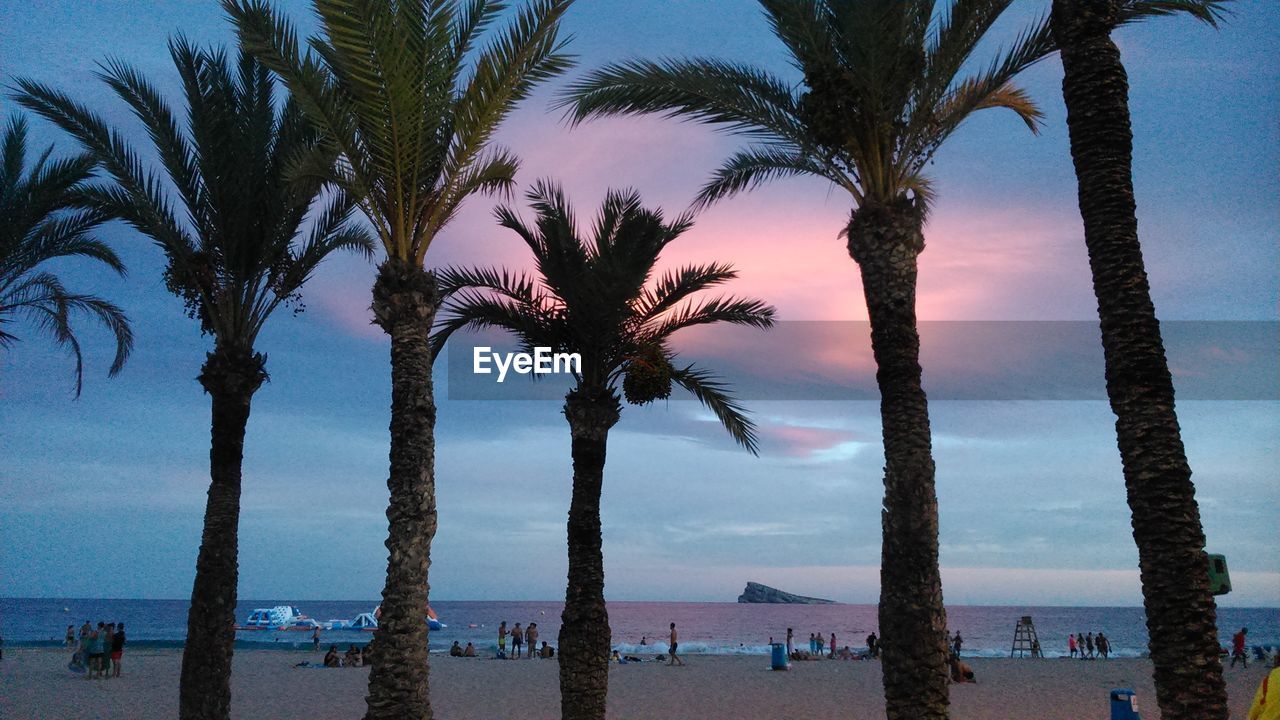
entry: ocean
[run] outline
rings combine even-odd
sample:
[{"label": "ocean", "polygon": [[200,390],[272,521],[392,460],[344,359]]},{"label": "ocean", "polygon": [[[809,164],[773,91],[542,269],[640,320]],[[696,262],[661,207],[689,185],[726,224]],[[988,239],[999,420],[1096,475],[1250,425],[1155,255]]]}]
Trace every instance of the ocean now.
[{"label": "ocean", "polygon": [[[684,654],[767,654],[769,640],[783,641],[788,627],[794,628],[796,648],[807,649],[809,633],[821,632],[827,639],[835,632],[838,647],[865,648],[865,637],[876,628],[877,608],[873,605],[779,605],[720,603],[610,602],[608,606],[614,647],[627,655],[665,652],[669,623],[676,622]],[[1136,607],[1033,607],[953,606],[947,610],[951,632],[960,631],[964,640],[963,655],[977,657],[1008,657],[1019,617],[1030,615],[1046,657],[1066,656],[1068,633],[1106,633],[1116,657],[1145,657],[1147,638],[1143,609]],[[61,644],[67,624],[78,628],[85,620],[126,623],[130,646],[180,646],[185,636],[187,600],[67,599],[0,598],[0,634],[8,646]],[[537,623],[541,639],[556,645],[562,602],[439,601],[431,604],[446,628],[430,634],[431,651],[444,653],[456,639],[462,645],[472,642],[482,654],[495,651],[498,623]],[[1280,646],[1280,608],[1219,608],[1219,643],[1225,646],[1240,627],[1249,627],[1249,645]],[[349,618],[374,609],[378,601],[287,600],[241,600],[236,615],[241,623],[256,608],[290,604],[319,622]],[[237,648],[310,649],[310,632],[241,632],[237,635]],[[369,641],[371,632],[325,630],[321,642],[341,646]]]}]

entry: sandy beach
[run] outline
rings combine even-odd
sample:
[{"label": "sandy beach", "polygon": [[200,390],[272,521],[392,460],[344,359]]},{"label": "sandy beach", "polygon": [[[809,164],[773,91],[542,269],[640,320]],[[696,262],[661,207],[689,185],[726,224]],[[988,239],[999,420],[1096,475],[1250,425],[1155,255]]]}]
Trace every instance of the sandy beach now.
[{"label": "sandy beach", "polygon": [[[608,717],[621,719],[836,717],[883,718],[879,663],[830,661],[797,663],[790,672],[769,672],[767,658],[755,656],[690,656],[685,668],[646,663],[612,667]],[[87,681],[66,671],[67,653],[52,649],[11,648],[0,663],[0,718],[55,720],[169,720],[176,717],[180,651],[169,649],[141,649],[128,653],[121,679]],[[1019,718],[1086,720],[1109,718],[1107,691],[1114,687],[1132,687],[1137,691],[1144,720],[1158,719],[1148,661],[1128,659],[1104,661],[973,659],[979,684],[954,686],[951,694],[954,720]],[[235,654],[233,717],[246,720],[353,720],[362,716],[368,669],[294,669],[296,662],[320,660],[319,653],[250,649]],[[432,698],[437,717],[451,720],[506,718],[554,719],[558,717],[557,665],[553,660],[503,661],[438,657],[432,661]],[[1227,669],[1232,718],[1243,718],[1265,668],[1252,663],[1248,670]]]}]

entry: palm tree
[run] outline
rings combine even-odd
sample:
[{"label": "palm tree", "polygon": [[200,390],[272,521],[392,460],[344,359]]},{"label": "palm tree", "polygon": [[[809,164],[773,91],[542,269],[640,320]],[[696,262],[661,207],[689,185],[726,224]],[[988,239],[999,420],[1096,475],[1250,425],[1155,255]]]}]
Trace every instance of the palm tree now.
[{"label": "palm tree", "polygon": [[1064,66],[1063,89],[1071,149],[1079,186],[1078,197],[1101,324],[1108,393],[1113,411],[1139,560],[1158,703],[1162,716],[1171,720],[1225,719],[1229,713],[1217,641],[1215,604],[1209,585],[1204,533],[1174,405],[1174,390],[1145,269],[1138,235],[1132,175],[1132,141],[1126,71],[1110,33],[1119,24],[1148,16],[1182,12],[1215,26],[1226,0],[1177,0],[1169,2],[1135,2],[1131,0],[1053,0],[1052,29]]},{"label": "palm tree", "polygon": [[369,720],[430,718],[426,606],[431,543],[436,529],[434,458],[434,407],[429,331],[442,299],[433,273],[423,269],[426,251],[469,196],[510,189],[519,164],[516,155],[491,143],[499,125],[536,85],[564,71],[572,63],[558,34],[560,19],[573,0],[530,0],[473,60],[473,45],[505,7],[493,0],[312,0],[323,34],[310,40],[308,53],[301,51],[295,27],[264,0],[222,0],[244,43],[283,78],[309,117],[326,132],[326,146],[341,157],[337,167],[322,163],[313,169],[350,194],[373,225],[385,254],[373,289],[373,318],[391,338],[392,401],[390,435],[388,566],[367,701]]},{"label": "palm tree", "polygon": [[92,178],[95,161],[88,154],[50,162],[53,147],[48,148],[26,174],[27,130],[26,119],[16,115],[11,117],[0,136],[0,349],[9,349],[19,338],[2,328],[21,314],[70,351],[75,360],[75,396],[80,397],[83,366],[80,343],[71,326],[72,313],[83,313],[103,324],[116,338],[116,351],[108,376],[118,375],[132,349],[133,337],[129,322],[120,307],[98,297],[68,291],[56,275],[39,267],[56,258],[83,257],[102,263],[123,277],[127,270],[112,249],[92,235],[106,217],[83,206],[78,194]]},{"label": "palm tree", "polygon": [[500,225],[517,233],[535,256],[535,278],[493,269],[450,269],[441,273],[441,289],[449,297],[432,344],[437,353],[458,329],[498,328],[513,333],[528,353],[540,347],[581,356],[573,387],[566,395],[564,409],[572,437],[573,489],[567,529],[569,570],[559,641],[562,718],[569,720],[602,720],[605,716],[610,635],[604,592],[600,507],[608,433],[621,417],[620,390],[630,404],[642,405],[670,395],[673,385],[681,386],[715,414],[734,440],[754,454],[758,448],[754,426],[720,381],[693,364],[678,367],[668,341],[684,327],[722,323],[771,328],[774,310],[760,301],[726,297],[694,302],[694,295],[737,277],[731,266],[717,263],[679,268],[649,284],[662,250],[692,226],[692,216],[685,214],[667,224],[661,212],[646,210],[635,192],[608,192],[589,239],[582,239],[571,207],[559,186],[541,181],[526,195],[538,217],[532,227],[506,206],[496,210]]},{"label": "palm tree", "polygon": [[164,281],[215,342],[198,378],[212,401],[210,482],[181,670],[179,716],[185,720],[228,718],[238,572],[238,533],[243,445],[252,396],[267,377],[264,355],[255,351],[255,340],[270,315],[283,305],[300,311],[299,289],[325,257],[339,250],[355,250],[371,256],[372,241],[364,230],[348,224],[355,202],[343,192],[327,193],[322,177],[304,176],[295,180],[293,166],[302,158],[325,152],[321,133],[306,120],[296,100],[273,103],[274,82],[267,68],[246,52],[231,60],[223,50],[199,50],[180,37],[170,43],[171,55],[181,77],[185,102],[185,128],[153,84],[128,65],[115,60],[103,65],[99,77],[127,104],[146,129],[162,168],[150,169],[119,132],[65,94],[31,80],[19,80],[19,102],[58,124],[78,140],[114,181],[111,186],[85,189],[85,201],[95,212],[122,220],[157,244],[168,257]]},{"label": "palm tree", "polygon": [[763,69],[747,64],[708,58],[614,63],[574,83],[563,100],[575,122],[604,115],[657,113],[712,124],[754,141],[726,161],[702,190],[697,201],[703,206],[779,177],[810,175],[824,178],[848,192],[855,206],[843,235],[851,256],[860,268],[880,392],[885,462],[880,611],[887,717],[916,720],[946,717],[948,704],[946,626],[938,562],[938,520],[928,407],[922,384],[915,310],[918,254],[924,249],[923,226],[934,189],[925,170],[940,146],[975,112],[989,108],[1009,108],[1034,132],[1042,114],[1013,78],[1053,50],[1045,21],[1030,28],[992,62],[977,67],[974,51],[1013,0],[956,0],[939,9],[935,0],[760,0],[769,22],[804,81],[799,88]]}]

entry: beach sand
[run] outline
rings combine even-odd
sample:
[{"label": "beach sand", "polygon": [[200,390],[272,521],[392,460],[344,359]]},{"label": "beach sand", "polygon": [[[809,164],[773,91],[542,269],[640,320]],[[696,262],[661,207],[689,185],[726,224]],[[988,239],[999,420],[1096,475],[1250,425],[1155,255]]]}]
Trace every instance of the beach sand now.
[{"label": "beach sand", "polygon": [[[821,661],[795,663],[791,672],[770,672],[766,656],[692,656],[683,669],[649,662],[611,667],[608,717],[620,719],[723,718],[883,718],[879,663]],[[177,691],[181,654],[175,649],[140,649],[126,653],[121,679],[87,681],[65,669],[69,654],[55,649],[9,648],[0,664],[0,717],[9,720],[172,720],[177,714]],[[1103,661],[971,659],[980,683],[951,687],[952,719],[1020,718],[1086,720],[1109,718],[1108,690],[1128,686],[1137,690],[1143,720],[1158,719],[1148,661],[1133,659]],[[301,651],[247,650],[235,654],[233,680],[233,717],[245,720],[356,720],[363,715],[368,669],[294,669],[295,662],[319,662],[321,654]],[[435,716],[447,720],[510,718],[549,719],[558,718],[557,662],[546,659],[502,661],[433,656],[430,675]],[[1232,718],[1244,718],[1258,683],[1266,672],[1262,664],[1251,664],[1248,670],[1227,670]]]}]

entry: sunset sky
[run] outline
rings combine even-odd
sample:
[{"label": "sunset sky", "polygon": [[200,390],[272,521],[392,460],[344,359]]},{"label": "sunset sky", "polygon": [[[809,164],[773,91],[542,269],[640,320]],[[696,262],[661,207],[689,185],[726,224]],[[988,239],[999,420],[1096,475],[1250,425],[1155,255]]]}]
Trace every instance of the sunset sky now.
[{"label": "sunset sky", "polygon": [[[1104,398],[1096,320],[1060,92],[1061,63],[1051,57],[1022,78],[1047,117],[1036,137],[1011,112],[983,111],[956,134],[930,167],[939,192],[921,258],[919,315],[926,323],[924,357],[938,473],[944,594],[950,604],[1137,605],[1141,599],[1112,416]],[[607,595],[610,599],[732,601],[748,579],[852,603],[876,601],[882,491],[878,406],[873,400],[823,399],[815,387],[874,388],[858,271],[837,235],[850,211],[849,197],[817,180],[780,181],[710,208],[664,257],[664,263],[731,261],[741,274],[728,290],[774,303],[782,324],[774,333],[693,334],[680,346],[685,358],[719,369],[747,400],[764,437],[759,459],[739,450],[697,404],[682,400],[627,410],[611,436],[603,502]],[[1185,19],[1161,19],[1116,33],[1130,75],[1140,232],[1158,313],[1170,325],[1170,356],[1182,402],[1178,409],[1211,552],[1227,554],[1236,588],[1222,605],[1280,605],[1280,488],[1275,471],[1280,422],[1275,325],[1280,294],[1280,4],[1243,0],[1218,32]],[[130,267],[123,281],[73,262],[57,266],[69,286],[119,302],[134,321],[136,351],[119,379],[105,378],[111,342],[95,328],[82,326],[87,371],[83,396],[73,400],[72,361],[28,325],[11,330],[24,340],[0,357],[0,596],[188,597],[208,483],[209,401],[194,378],[211,343],[162,286],[160,250],[119,224],[102,232]],[[306,313],[273,317],[259,342],[272,379],[256,396],[246,444],[241,527],[241,598],[375,599],[383,585],[389,402],[388,341],[369,318],[373,265],[345,256],[328,262],[303,291]],[[521,186],[546,177],[563,183],[585,221],[610,187],[635,187],[649,204],[678,214],[740,139],[661,118],[593,121],[571,129],[548,105],[566,81],[609,60],[694,54],[752,61],[797,80],[754,2],[747,0],[580,0],[564,21],[580,65],[529,100],[506,124],[500,139],[522,157]],[[494,400],[468,400],[443,358],[437,365],[437,485],[440,519],[430,576],[433,599],[562,599],[570,467],[568,430],[557,401],[530,399],[525,378],[509,378]],[[93,74],[96,60],[127,59],[171,94],[178,83],[164,41],[178,30],[203,44],[231,42],[230,25],[212,1],[149,4],[48,2],[0,6],[0,76],[30,77],[67,90],[142,141],[138,126]],[[430,250],[428,263],[525,266],[525,245],[491,219],[496,199],[477,196]],[[1004,43],[1047,8],[1048,0],[1020,0],[991,36]],[[48,124],[32,119],[37,144],[73,150]],[[306,2],[282,3],[305,28],[313,24]]]}]

